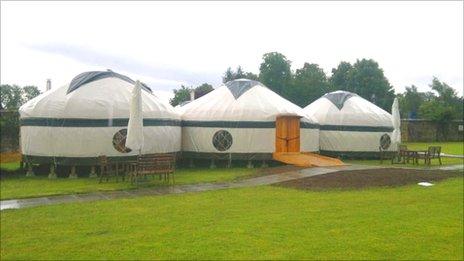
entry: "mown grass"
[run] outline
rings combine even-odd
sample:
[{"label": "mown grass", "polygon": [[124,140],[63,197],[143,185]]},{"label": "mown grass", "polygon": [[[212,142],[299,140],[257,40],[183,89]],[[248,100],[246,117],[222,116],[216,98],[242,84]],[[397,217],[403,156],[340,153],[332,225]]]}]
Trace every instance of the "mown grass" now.
[{"label": "mown grass", "polygon": [[415,185],[391,189],[372,189],[356,191],[346,191],[308,192],[278,187],[260,187],[130,199],[48,206],[26,209],[3,211],[1,217],[1,259],[235,259],[446,259],[463,259],[463,178],[456,178],[439,183],[432,187],[422,187]]},{"label": "mown grass", "polygon": [[[441,146],[443,153],[455,155],[464,155],[464,142],[435,142],[419,143],[416,142],[412,143],[405,143],[408,147],[408,149],[419,150],[427,150],[428,146]],[[378,159],[376,160],[344,160],[345,162],[353,164],[373,165],[390,166],[392,165],[390,159],[385,159],[382,164]],[[464,158],[452,158],[442,157],[442,161],[443,165],[447,165],[464,164]],[[394,164],[394,166],[405,167],[403,166],[412,167],[423,167],[425,168],[430,166],[425,165],[423,160],[420,160],[418,165],[412,163],[412,161],[408,164]],[[437,159],[433,159],[431,166],[439,166],[439,163]]]},{"label": "mown grass", "polygon": [[[25,177],[24,174],[18,174],[10,175],[6,174],[2,179],[0,183],[0,199],[5,199],[34,197],[75,193],[83,193],[97,191],[105,191],[137,188],[128,181],[122,182],[123,181],[116,182],[114,178],[108,182],[98,183],[98,178],[81,178],[75,179],[61,178],[50,180],[47,176]],[[178,169],[175,174],[175,185],[209,182],[222,182],[229,181],[253,175],[257,170],[244,168],[218,169],[212,169],[203,168],[199,169]],[[155,177],[155,179],[149,178],[147,182],[140,183],[140,186],[162,186],[167,184]]]}]

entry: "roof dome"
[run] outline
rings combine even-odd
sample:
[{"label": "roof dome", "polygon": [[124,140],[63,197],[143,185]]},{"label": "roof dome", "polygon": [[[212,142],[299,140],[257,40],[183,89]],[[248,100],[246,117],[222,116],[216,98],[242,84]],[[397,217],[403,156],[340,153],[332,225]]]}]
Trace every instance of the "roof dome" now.
[{"label": "roof dome", "polygon": [[[135,82],[128,77],[109,71],[107,72],[88,72],[80,74],[73,79],[70,84],[58,88],[44,93],[24,104],[20,109],[21,118],[37,117],[56,118],[77,118],[96,119],[125,118],[129,118],[130,99],[133,87]],[[143,111],[144,117],[151,118],[170,118],[179,119],[178,115],[170,105],[165,103],[152,93],[150,88],[144,85],[142,93]]]},{"label": "roof dome", "polygon": [[[211,121],[219,120],[234,121],[275,121],[276,117],[285,115],[306,117],[301,108],[280,96],[265,86],[261,82],[245,79],[239,79],[228,82],[202,97],[182,106],[182,120],[188,120]],[[308,118],[308,122],[317,123],[313,118]]]},{"label": "roof dome", "polygon": [[357,94],[345,91],[336,91],[334,92],[328,93],[304,108],[305,113],[313,117],[318,121],[320,125],[337,125],[360,126],[375,126],[373,127],[385,126],[392,127],[391,115],[387,112],[374,104],[357,95]]}]

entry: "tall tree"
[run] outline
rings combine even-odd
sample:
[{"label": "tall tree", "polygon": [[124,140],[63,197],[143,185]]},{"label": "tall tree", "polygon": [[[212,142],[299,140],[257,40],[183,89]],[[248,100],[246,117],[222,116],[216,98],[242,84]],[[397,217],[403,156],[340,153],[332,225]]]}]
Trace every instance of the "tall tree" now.
[{"label": "tall tree", "polygon": [[418,118],[418,114],[420,106],[424,102],[426,97],[424,93],[419,92],[416,86],[412,85],[413,86],[407,87],[405,88],[405,92],[402,94],[398,95],[399,99],[399,103],[401,115],[402,118],[409,118],[413,119]]},{"label": "tall tree", "polygon": [[257,75],[250,72],[247,72],[243,70],[241,66],[238,66],[236,70],[237,71],[233,71],[230,66],[226,71],[223,76],[223,83],[237,79],[245,78],[246,79],[254,80],[258,80],[258,76]]},{"label": "tall tree", "polygon": [[351,71],[352,73],[353,67],[350,63],[342,61],[338,66],[337,68],[333,68],[332,71],[332,75],[330,78],[330,82],[332,89],[337,90],[349,90],[350,75]]},{"label": "tall tree", "polygon": [[292,83],[290,88],[287,88],[287,93],[285,96],[294,103],[302,107],[306,106],[323,95],[329,91],[329,85],[326,74],[324,72],[317,64],[313,64],[305,63],[302,69],[297,69]]},{"label": "tall tree", "polygon": [[383,70],[379,67],[378,63],[371,59],[356,60],[358,61],[350,68],[349,63],[343,62],[334,70],[331,78],[331,82],[334,88],[348,91],[356,93],[362,97],[374,103],[385,110],[390,111],[394,96],[394,91],[388,80],[385,76]]},{"label": "tall tree", "polygon": [[0,103],[1,109],[13,110],[18,108],[22,105],[24,100],[21,87],[20,87],[16,85],[11,85],[5,84],[7,85],[1,85],[0,88]]},{"label": "tall tree", "polygon": [[271,52],[263,55],[263,60],[260,66],[260,71],[259,78],[261,82],[271,89],[277,93],[281,95],[284,93],[284,89],[290,84],[292,76],[291,69],[291,62],[283,54],[276,52]]},{"label": "tall tree", "polygon": [[35,86],[24,86],[23,89],[23,98],[27,101],[39,95],[40,95],[40,90]]},{"label": "tall tree", "polygon": [[458,97],[456,91],[451,87],[447,84],[439,81],[435,76],[429,86],[429,87],[437,93],[437,95],[431,99],[424,101],[421,105],[419,109],[420,113],[423,118],[431,120],[436,123],[437,129],[437,135],[436,139],[440,140],[439,134],[441,133],[445,141],[447,137],[447,130],[450,122],[455,119],[463,119],[463,108],[464,102],[463,97]]}]

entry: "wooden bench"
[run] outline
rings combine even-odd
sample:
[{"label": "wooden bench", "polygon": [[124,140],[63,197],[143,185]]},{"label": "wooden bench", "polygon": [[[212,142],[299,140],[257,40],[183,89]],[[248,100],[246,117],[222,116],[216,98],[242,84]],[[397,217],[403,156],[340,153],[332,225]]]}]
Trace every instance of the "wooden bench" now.
[{"label": "wooden bench", "polygon": [[441,156],[441,147],[439,146],[429,146],[427,150],[428,151],[419,152],[415,155],[415,159],[418,164],[418,162],[419,159],[424,159],[424,164],[430,165],[432,159],[438,159],[440,165],[442,165]]},{"label": "wooden bench", "polygon": [[176,158],[174,154],[147,154],[138,156],[136,162],[132,163],[132,167],[130,171],[130,177],[132,185],[134,182],[137,184],[140,177],[145,177],[148,175],[155,176],[153,175],[158,175],[160,179],[164,178],[165,181],[170,182],[172,177],[172,181],[174,184],[174,178],[173,174],[175,170]]}]

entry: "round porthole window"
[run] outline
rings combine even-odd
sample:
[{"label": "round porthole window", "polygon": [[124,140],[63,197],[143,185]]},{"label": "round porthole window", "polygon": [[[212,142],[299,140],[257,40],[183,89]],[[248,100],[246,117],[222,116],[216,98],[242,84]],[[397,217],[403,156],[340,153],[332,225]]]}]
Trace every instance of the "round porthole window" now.
[{"label": "round porthole window", "polygon": [[218,130],[213,136],[212,142],[214,147],[219,151],[224,151],[228,150],[231,146],[233,142],[233,140],[232,136],[228,131],[224,130]]},{"label": "round porthole window", "polygon": [[390,147],[391,143],[391,139],[389,135],[387,134],[385,134],[381,136],[380,141],[380,146],[383,150],[387,150]]},{"label": "round porthole window", "polygon": [[125,145],[127,134],[127,129],[122,129],[120,130],[114,134],[112,143],[114,148],[118,151],[122,153],[127,153],[131,151],[131,149],[127,148]]}]

